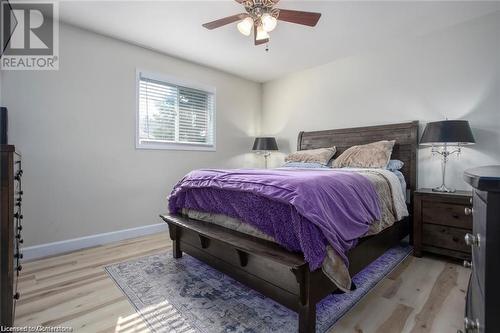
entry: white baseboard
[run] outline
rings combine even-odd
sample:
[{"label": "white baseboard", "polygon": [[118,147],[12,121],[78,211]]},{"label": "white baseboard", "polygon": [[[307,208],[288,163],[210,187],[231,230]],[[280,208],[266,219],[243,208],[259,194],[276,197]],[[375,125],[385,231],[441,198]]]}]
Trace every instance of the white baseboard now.
[{"label": "white baseboard", "polygon": [[148,235],[168,230],[168,227],[166,223],[159,223],[140,227],[127,229],[77,238],[61,241],[33,246],[23,248],[24,260],[33,260],[65,253],[87,248],[119,241],[132,238]]}]

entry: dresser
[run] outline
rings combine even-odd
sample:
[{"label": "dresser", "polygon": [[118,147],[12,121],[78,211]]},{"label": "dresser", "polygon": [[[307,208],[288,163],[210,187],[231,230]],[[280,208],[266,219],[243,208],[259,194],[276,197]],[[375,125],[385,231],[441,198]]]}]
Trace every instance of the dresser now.
[{"label": "dresser", "polygon": [[1,184],[0,231],[0,325],[6,327],[13,326],[13,322],[16,302],[20,296],[17,290],[17,279],[22,268],[21,262],[22,256],[21,247],[23,242],[22,233],[22,221],[23,217],[22,212],[22,197],[23,193],[21,180],[23,172],[21,162],[21,156],[12,145],[0,145],[0,176]]},{"label": "dresser", "polygon": [[487,166],[466,170],[464,174],[464,180],[473,187],[473,206],[472,210],[473,222],[473,230],[465,236],[466,243],[472,250],[472,261],[463,263],[466,267],[470,267],[472,271],[467,294],[464,327],[465,332],[491,333],[500,331],[500,166]]},{"label": "dresser", "polygon": [[464,238],[466,234],[472,232],[472,217],[471,213],[472,201],[472,191],[458,191],[451,193],[434,192],[430,189],[421,188],[415,191],[414,200],[413,229],[413,235],[414,255],[418,257],[422,256],[423,252],[427,252],[441,255],[463,260],[470,260],[471,256],[471,249],[465,242]]}]

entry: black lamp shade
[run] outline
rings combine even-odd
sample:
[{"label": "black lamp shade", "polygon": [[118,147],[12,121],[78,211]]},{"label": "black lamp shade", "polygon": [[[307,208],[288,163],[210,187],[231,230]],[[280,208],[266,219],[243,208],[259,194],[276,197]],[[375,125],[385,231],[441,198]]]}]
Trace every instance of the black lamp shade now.
[{"label": "black lamp shade", "polygon": [[441,144],[458,145],[473,144],[475,141],[470,127],[468,121],[464,120],[447,120],[443,121],[431,122],[426,125],[424,132],[419,143],[426,145],[436,144],[437,145]]},{"label": "black lamp shade", "polygon": [[263,151],[274,151],[278,150],[278,146],[275,138],[273,137],[257,137],[254,142],[252,150]]}]

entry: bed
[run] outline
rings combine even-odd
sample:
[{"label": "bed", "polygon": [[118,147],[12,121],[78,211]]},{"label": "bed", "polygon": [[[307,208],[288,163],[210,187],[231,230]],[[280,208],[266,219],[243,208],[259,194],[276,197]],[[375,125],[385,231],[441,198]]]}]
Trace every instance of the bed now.
[{"label": "bed", "polygon": [[[338,286],[320,268],[313,269],[300,252],[289,251],[275,242],[227,228],[207,221],[191,218],[184,214],[165,214],[160,217],[168,224],[170,237],[173,242],[173,258],[180,258],[184,252],[200,260],[297,312],[299,316],[299,332],[315,332],[316,314],[316,304],[329,294],[338,290]],[[418,121],[387,125],[307,132],[300,132],[298,136],[297,150],[302,150],[337,146],[337,156],[350,147],[356,145],[365,144],[381,140],[396,140],[391,158],[403,161],[404,165],[402,170],[407,186],[407,200],[409,216],[373,235],[361,238],[353,248],[347,252],[349,274],[354,275],[404,238],[410,234],[411,212],[413,197],[413,191],[416,187],[417,167],[416,159],[418,134]]]}]

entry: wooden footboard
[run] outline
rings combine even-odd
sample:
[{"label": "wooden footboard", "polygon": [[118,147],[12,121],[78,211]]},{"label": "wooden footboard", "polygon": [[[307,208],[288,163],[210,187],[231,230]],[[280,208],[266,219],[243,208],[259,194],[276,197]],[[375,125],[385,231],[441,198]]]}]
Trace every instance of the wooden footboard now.
[{"label": "wooden footboard", "polygon": [[[181,258],[183,251],[200,260],[295,311],[299,313],[299,333],[315,332],[316,316],[316,303],[338,288],[324,275],[321,269],[311,272],[308,265],[301,254],[290,252],[276,244],[268,241],[212,224],[178,215],[159,215],[169,226],[170,237],[173,242],[173,258]],[[363,239],[358,246],[349,253],[350,263],[350,273],[355,274],[405,237],[408,233],[408,220],[404,220],[376,235]]]}]

